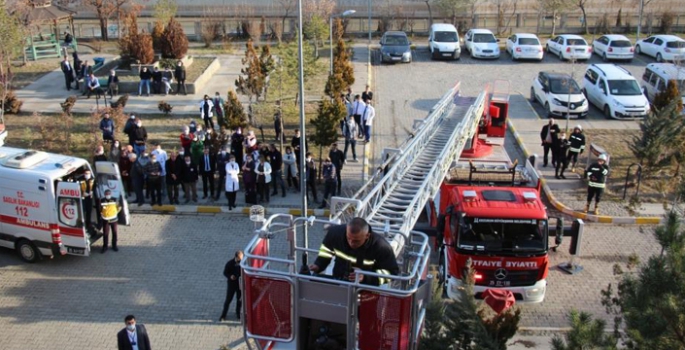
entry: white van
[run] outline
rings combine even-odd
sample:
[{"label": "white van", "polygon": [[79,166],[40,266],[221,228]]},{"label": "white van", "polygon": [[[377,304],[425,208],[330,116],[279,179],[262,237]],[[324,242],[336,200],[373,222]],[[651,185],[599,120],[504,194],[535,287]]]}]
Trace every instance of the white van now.
[{"label": "white van", "polygon": [[429,33],[429,51],[430,49],[432,59],[443,58],[458,60],[460,57],[461,51],[459,34],[456,28],[451,24],[440,23],[431,25]]},{"label": "white van", "polygon": [[[671,63],[652,63],[647,65],[641,81],[644,94],[650,101],[654,101],[655,95],[665,90],[669,80],[675,80],[684,103],[685,103],[685,68],[679,67]],[[685,108],[682,113],[685,114]]]},{"label": "white van", "polygon": [[[0,246],[16,250],[24,261],[35,262],[40,258],[66,254],[82,256],[90,256],[91,245],[99,236],[90,237],[83,222],[84,210],[93,210],[93,221],[98,215],[96,208],[83,208],[80,182],[85,171],[91,169],[87,161],[80,158],[37,151],[6,147],[0,147],[0,223]],[[95,198],[102,198],[106,189],[112,190],[112,197],[117,199],[122,209],[119,216],[119,223],[129,226],[130,218],[126,199],[117,163],[109,162],[96,162],[96,180]]]},{"label": "white van", "polygon": [[622,119],[643,118],[650,112],[650,106],[649,102],[642,92],[636,79],[624,68],[614,64],[591,64],[587,69],[583,81],[583,91],[589,101],[602,111],[607,119]]}]

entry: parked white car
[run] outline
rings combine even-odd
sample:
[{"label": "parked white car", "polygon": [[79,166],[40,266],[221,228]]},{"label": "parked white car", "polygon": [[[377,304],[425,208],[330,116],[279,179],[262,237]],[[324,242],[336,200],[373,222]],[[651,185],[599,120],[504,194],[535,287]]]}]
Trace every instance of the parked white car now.
[{"label": "parked white car", "polygon": [[545,72],[543,71],[533,80],[530,92],[530,98],[531,102],[538,102],[544,106],[548,118],[557,117],[566,117],[568,112],[570,118],[584,118],[588,115],[589,105],[577,82],[570,75],[562,73]]},{"label": "parked white car", "polygon": [[547,42],[546,48],[547,52],[555,54],[562,60],[568,60],[572,59],[579,60],[589,60],[592,53],[592,49],[585,40],[584,38],[578,35],[566,34],[559,35]]},{"label": "parked white car", "polygon": [[679,37],[672,35],[654,35],[641,40],[637,41],[635,48],[636,54],[644,54],[655,58],[657,62],[672,61],[681,60],[685,59],[685,40]]},{"label": "parked white car", "polygon": [[630,62],[634,57],[634,49],[632,44],[628,38],[622,35],[604,35],[593,41],[592,45],[593,53],[599,56],[606,62],[610,60],[626,60]]},{"label": "parked white car", "polygon": [[625,119],[641,118],[646,116],[650,110],[650,105],[647,99],[643,93],[636,79],[624,68],[614,64],[592,64],[587,68],[583,81],[583,91],[589,101],[599,109],[603,111],[606,118]]},{"label": "parked white car", "polygon": [[[669,81],[674,80],[678,87],[683,103],[685,103],[685,68],[676,65],[672,63],[651,63],[646,66],[645,71],[642,77],[642,87],[644,95],[646,95],[649,101],[654,101],[655,95],[666,90]],[[680,113],[685,115],[685,109]]]},{"label": "parked white car", "polygon": [[472,58],[491,58],[496,59],[500,57],[499,41],[490,30],[484,29],[471,29],[466,34],[464,38],[466,51],[467,50]]},{"label": "parked white car", "polygon": [[506,50],[511,56],[512,60],[525,59],[531,59],[541,61],[543,58],[544,52],[540,40],[536,35],[527,33],[518,33],[510,36],[506,42]]},{"label": "parked white car", "polygon": [[460,39],[457,29],[451,24],[439,23],[431,25],[429,33],[429,51],[430,49],[432,59],[442,58],[455,59],[459,59],[461,54]]}]

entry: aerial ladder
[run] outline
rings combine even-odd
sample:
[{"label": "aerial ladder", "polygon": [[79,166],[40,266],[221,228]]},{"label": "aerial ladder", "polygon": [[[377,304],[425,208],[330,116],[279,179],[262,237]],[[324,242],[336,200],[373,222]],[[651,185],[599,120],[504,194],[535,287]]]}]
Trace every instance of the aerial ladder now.
[{"label": "aerial ladder", "polygon": [[[429,237],[413,229],[427,203],[436,195],[445,176],[462,151],[475,143],[479,121],[486,116],[490,95],[487,89],[475,98],[461,96],[458,82],[436,104],[425,119],[414,121],[414,133],[398,149],[384,149],[382,155],[383,163],[373,177],[351,198],[335,197],[331,199],[331,216],[326,219],[278,214],[265,218],[261,212],[250,213],[256,226],[255,235],[244,250],[245,256],[241,263],[242,273],[244,338],[250,349],[283,349],[416,350],[425,316],[425,308],[430,300],[432,276],[427,273],[430,254]],[[334,280],[324,275],[311,275],[306,268],[318,252],[319,245],[327,226],[346,222],[355,216],[368,220],[373,230],[386,238],[395,252],[401,274],[389,278],[390,282],[380,286],[364,285],[357,281]],[[358,275],[384,277],[369,271],[361,271]]]}]

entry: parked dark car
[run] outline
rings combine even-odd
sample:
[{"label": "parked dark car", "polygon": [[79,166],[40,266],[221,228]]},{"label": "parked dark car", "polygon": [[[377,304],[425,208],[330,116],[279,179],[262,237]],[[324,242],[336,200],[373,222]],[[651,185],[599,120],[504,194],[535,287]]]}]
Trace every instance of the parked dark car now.
[{"label": "parked dark car", "polygon": [[381,55],[381,63],[388,62],[399,62],[410,63],[412,59],[411,43],[405,32],[399,31],[389,31],[384,33],[380,41],[381,47],[380,51]]}]

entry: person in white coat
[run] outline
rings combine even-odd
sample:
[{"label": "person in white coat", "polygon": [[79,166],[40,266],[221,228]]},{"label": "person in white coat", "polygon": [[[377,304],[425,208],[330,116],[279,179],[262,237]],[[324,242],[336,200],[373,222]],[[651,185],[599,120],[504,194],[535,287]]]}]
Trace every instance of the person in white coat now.
[{"label": "person in white coat", "polygon": [[236,207],[236,196],[239,189],[239,177],[240,167],[237,163],[234,155],[230,155],[229,161],[225,166],[226,174],[225,185],[225,189],[226,197],[228,201],[229,211]]},{"label": "person in white coat", "polygon": [[272,169],[270,164],[268,160],[264,155],[260,155],[259,160],[255,166],[257,177],[257,189],[259,196],[260,202],[270,202],[270,197],[269,186],[271,181],[271,177]]},{"label": "person in white coat", "polygon": [[299,193],[298,168],[296,162],[296,157],[292,150],[292,147],[288,146],[287,145],[285,154],[283,156],[284,170],[287,182],[289,188],[294,187],[295,191]]},{"label": "person in white coat", "polygon": [[365,140],[368,144],[369,140],[370,142],[372,124],[375,117],[375,109],[372,104],[370,100],[366,100],[366,106],[365,111],[363,117],[363,125]]},{"label": "person in white coat", "polygon": [[212,101],[208,95],[204,95],[204,97],[200,105],[200,109],[201,117],[203,120],[205,125],[205,129],[214,129],[213,120],[212,121],[213,114],[213,110],[214,106]]}]

